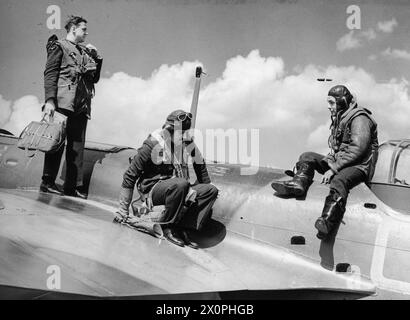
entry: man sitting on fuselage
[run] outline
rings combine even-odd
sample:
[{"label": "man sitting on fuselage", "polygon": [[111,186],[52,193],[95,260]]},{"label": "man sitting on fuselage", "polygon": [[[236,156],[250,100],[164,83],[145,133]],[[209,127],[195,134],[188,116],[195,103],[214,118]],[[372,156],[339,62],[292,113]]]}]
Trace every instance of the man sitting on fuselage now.
[{"label": "man sitting on fuselage", "polygon": [[349,191],[360,183],[369,181],[372,177],[377,159],[378,150],[377,126],[369,110],[359,107],[352,95],[345,86],[337,85],[330,89],[327,100],[332,122],[331,127],[331,134],[329,138],[329,145],[331,152],[326,156],[311,152],[303,153],[296,164],[297,172],[291,181],[276,181],[272,182],[272,188],[276,190],[278,195],[304,196],[313,180],[315,170],[323,175],[322,183],[330,184],[330,194],[326,197],[322,215],[315,221],[315,226],[318,231],[318,238],[322,239],[332,232],[341,221],[343,217]]}]

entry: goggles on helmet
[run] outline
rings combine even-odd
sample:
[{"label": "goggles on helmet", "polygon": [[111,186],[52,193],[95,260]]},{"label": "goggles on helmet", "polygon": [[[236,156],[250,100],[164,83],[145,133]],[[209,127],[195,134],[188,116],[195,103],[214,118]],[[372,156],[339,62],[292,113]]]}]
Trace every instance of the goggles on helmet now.
[{"label": "goggles on helmet", "polygon": [[192,114],[188,112],[189,113],[184,113],[186,112],[179,114],[177,115],[177,119],[180,121],[185,121],[187,118],[192,119]]}]

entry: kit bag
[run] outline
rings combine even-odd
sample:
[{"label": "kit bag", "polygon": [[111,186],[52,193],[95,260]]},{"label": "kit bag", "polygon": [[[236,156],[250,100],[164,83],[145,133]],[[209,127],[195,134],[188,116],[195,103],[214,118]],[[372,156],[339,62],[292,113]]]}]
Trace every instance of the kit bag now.
[{"label": "kit bag", "polygon": [[29,150],[36,150],[47,153],[53,153],[60,149],[64,143],[66,135],[65,124],[64,122],[48,122],[43,119],[40,121],[32,121],[22,132],[19,137],[17,145],[18,148],[28,151]]}]

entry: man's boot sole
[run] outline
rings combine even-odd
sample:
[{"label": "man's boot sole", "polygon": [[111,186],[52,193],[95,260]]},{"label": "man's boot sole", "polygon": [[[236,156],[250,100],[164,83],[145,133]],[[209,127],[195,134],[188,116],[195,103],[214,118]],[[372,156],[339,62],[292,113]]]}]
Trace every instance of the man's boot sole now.
[{"label": "man's boot sole", "polygon": [[185,245],[185,243],[181,243],[177,242],[166,236],[165,235],[165,239],[171,243],[180,247],[184,247]]},{"label": "man's boot sole", "polygon": [[182,238],[185,243],[185,245],[193,249],[199,249],[199,244],[195,243],[197,242],[192,242],[190,239],[190,237],[186,235],[182,235]]},{"label": "man's boot sole", "polygon": [[271,185],[272,188],[276,191],[278,195],[288,195],[301,196],[304,194],[303,190],[297,189],[293,187],[286,186],[283,182],[272,182]]},{"label": "man's boot sole", "polygon": [[62,196],[63,194],[64,193],[58,190],[55,190],[45,187],[40,186],[39,191],[40,189],[40,192],[52,194],[58,195]]}]

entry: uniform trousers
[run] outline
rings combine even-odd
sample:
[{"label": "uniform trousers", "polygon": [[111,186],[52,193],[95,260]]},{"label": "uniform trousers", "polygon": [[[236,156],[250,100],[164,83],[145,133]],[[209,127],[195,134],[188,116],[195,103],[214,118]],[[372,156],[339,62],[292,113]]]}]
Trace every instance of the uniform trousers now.
[{"label": "uniform trousers", "polygon": [[[341,170],[333,176],[330,182],[330,189],[335,191],[344,201],[345,204],[350,190],[362,182],[366,181],[366,174],[361,170],[353,166],[347,167]],[[301,155],[299,159],[299,163],[305,163],[309,164],[309,167],[313,169],[317,171],[318,173],[323,174],[330,169],[326,161],[324,161],[325,156],[317,153],[311,152],[306,152]],[[311,176],[313,180],[314,175],[314,171],[312,169]]]},{"label": "uniform trousers", "polygon": [[[64,190],[69,192],[74,190],[77,186],[77,180],[82,180],[82,177],[77,176],[83,172],[83,161],[86,130],[88,118],[84,113],[78,114],[65,109],[57,109],[57,111],[67,116],[66,133],[66,153],[65,157],[66,163],[66,172],[64,186]],[[49,154],[45,154],[42,181],[47,184],[54,184],[59,170],[62,156],[64,149],[63,145],[57,152]]]},{"label": "uniform trousers", "polygon": [[187,196],[190,186],[188,180],[181,178],[172,178],[165,180],[160,180],[155,186],[152,192],[152,197],[153,205],[164,205],[166,212],[165,216],[168,221],[176,215],[177,216],[176,223],[179,227],[190,229],[200,230],[205,221],[210,218],[212,207],[218,195],[218,189],[211,184],[198,184],[190,187],[197,191],[196,202],[188,208],[184,206],[186,196]]}]

